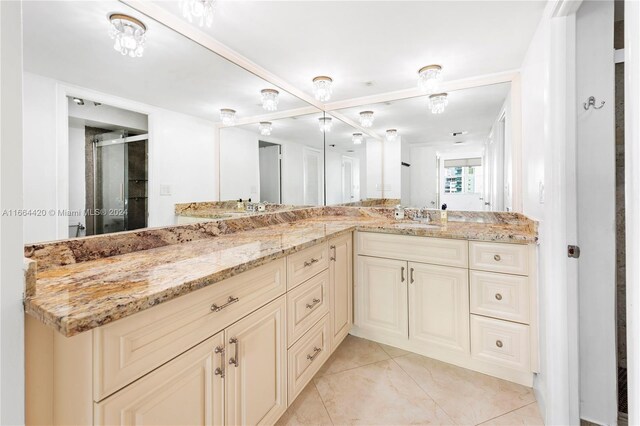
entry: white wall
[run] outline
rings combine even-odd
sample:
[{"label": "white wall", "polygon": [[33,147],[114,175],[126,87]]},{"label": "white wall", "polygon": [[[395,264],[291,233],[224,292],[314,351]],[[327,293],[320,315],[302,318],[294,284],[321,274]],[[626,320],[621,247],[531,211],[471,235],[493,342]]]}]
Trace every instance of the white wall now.
[{"label": "white wall", "polygon": [[325,174],[326,180],[326,195],[327,205],[331,205],[340,204],[347,201],[343,201],[342,184],[342,153],[331,149],[327,149],[326,154],[326,170]]},{"label": "white wall", "polygon": [[401,199],[402,183],[401,159],[402,149],[402,140],[401,136],[398,136],[395,141],[391,142],[385,140],[383,144],[383,152],[384,158],[383,162],[384,176],[384,197],[391,199]]},{"label": "white wall", "polygon": [[225,128],[221,130],[220,157],[225,160],[220,163],[220,178],[221,182],[220,191],[221,200],[232,200],[241,198],[245,200],[250,198],[254,201],[260,201],[259,142],[257,137],[253,132],[238,128]]},{"label": "white wall", "polygon": [[[70,120],[69,131],[69,209],[72,211],[84,211],[86,204],[85,163],[85,126],[75,121]],[[80,222],[86,227],[85,215],[75,217],[69,217],[69,237],[75,237],[76,227],[70,227]],[[80,236],[85,235],[83,230]]]},{"label": "white wall", "polygon": [[[383,164],[387,162],[382,160],[382,152],[383,142],[371,139],[367,139],[366,144],[366,185],[364,186],[366,189],[365,194],[367,199],[383,198],[382,181]],[[390,196],[384,190],[384,196],[390,199]]]},{"label": "white wall", "polygon": [[[401,186],[400,191],[401,197],[401,203],[404,205],[410,205],[411,197],[412,185],[411,176],[412,178],[411,167],[404,166],[399,163],[400,171],[400,176]],[[400,160],[404,163],[411,164],[411,150],[410,146],[408,142],[402,139],[400,149]]]},{"label": "white wall", "polygon": [[411,149],[411,165],[410,169],[411,175],[411,193],[409,205],[418,207],[439,208],[437,205],[438,196],[437,173],[437,149],[432,146],[413,146]]},{"label": "white wall", "polygon": [[147,115],[135,112],[113,107],[109,105],[96,105],[88,99],[84,99],[86,105],[78,105],[70,99],[68,105],[68,115],[79,119],[103,123],[112,124],[127,129],[134,129],[144,131],[148,131],[148,124]]},{"label": "white wall", "polygon": [[[6,216],[2,215],[0,225],[0,421],[1,425],[17,425],[24,424],[24,373],[24,317],[22,301],[24,278],[22,269],[23,261],[23,249],[22,220],[21,216]],[[0,2],[0,210],[22,209],[22,49],[21,2]]]}]

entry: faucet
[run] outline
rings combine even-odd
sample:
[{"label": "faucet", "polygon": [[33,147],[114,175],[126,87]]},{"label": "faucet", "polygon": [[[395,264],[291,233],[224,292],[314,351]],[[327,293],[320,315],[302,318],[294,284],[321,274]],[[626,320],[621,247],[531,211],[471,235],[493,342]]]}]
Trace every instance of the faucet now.
[{"label": "faucet", "polygon": [[418,220],[428,222],[430,221],[430,218],[428,214],[428,209],[427,207],[423,207],[418,209],[416,214],[414,217],[415,220]]}]

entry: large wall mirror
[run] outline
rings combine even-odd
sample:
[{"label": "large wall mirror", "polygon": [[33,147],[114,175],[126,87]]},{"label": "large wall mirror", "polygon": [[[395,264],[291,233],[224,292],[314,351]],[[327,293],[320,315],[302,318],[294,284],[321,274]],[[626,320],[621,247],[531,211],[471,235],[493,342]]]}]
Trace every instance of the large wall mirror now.
[{"label": "large wall mirror", "polygon": [[512,126],[511,83],[501,83],[431,95],[345,109],[339,112],[354,120],[359,120],[361,112],[372,111],[374,119],[371,129],[381,135],[385,135],[384,150],[384,197],[406,206],[414,207],[439,208],[445,203],[450,210],[499,211],[513,211],[513,167],[512,163],[514,138]]}]

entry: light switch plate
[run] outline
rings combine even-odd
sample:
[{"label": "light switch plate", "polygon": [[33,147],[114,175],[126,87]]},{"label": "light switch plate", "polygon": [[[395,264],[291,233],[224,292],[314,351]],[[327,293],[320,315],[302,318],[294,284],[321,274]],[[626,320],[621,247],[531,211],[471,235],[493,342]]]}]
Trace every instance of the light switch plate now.
[{"label": "light switch plate", "polygon": [[163,196],[170,196],[172,193],[172,189],[171,185],[167,184],[161,184],[160,187],[160,195]]}]

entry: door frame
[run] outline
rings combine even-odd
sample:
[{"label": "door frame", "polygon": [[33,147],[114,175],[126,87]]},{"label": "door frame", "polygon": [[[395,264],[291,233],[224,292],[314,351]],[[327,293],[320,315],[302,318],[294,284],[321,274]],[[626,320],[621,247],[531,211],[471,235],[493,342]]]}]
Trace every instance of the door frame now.
[{"label": "door frame", "polygon": [[[344,155],[341,157],[342,171],[341,181],[342,185],[342,203],[348,203],[353,202],[353,192],[354,184],[353,186],[354,175],[353,166],[355,159],[349,156]],[[347,201],[345,201],[345,191],[346,187],[345,182],[345,163],[350,163],[351,167],[351,198]]]},{"label": "door frame", "polygon": [[306,189],[307,179],[307,172],[306,157],[311,153],[317,154],[318,162],[318,204],[316,204],[321,206],[325,204],[324,191],[324,157],[323,151],[318,149],[312,148],[305,146],[303,149],[303,159],[302,163],[303,169],[303,204],[307,205],[306,199],[307,199]]}]

